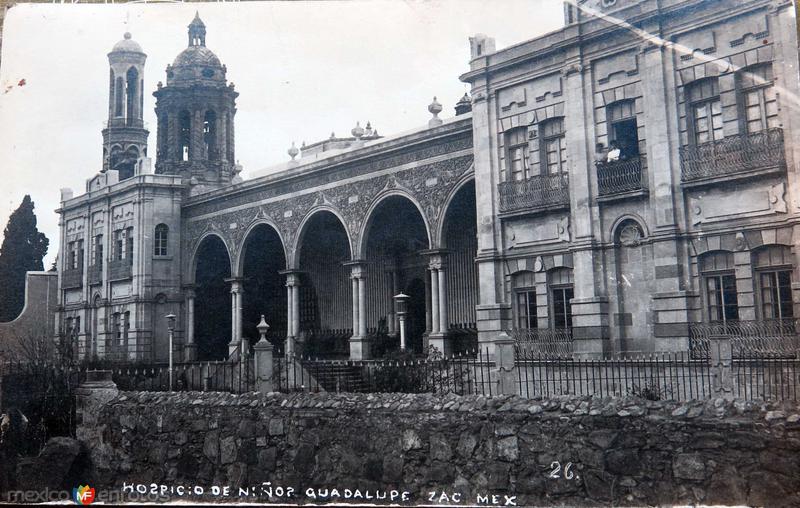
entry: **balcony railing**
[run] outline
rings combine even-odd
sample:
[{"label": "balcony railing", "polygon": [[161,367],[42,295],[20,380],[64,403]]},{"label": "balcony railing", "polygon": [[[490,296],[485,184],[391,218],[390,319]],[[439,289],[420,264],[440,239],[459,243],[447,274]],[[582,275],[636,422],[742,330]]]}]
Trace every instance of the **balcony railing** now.
[{"label": "balcony railing", "polygon": [[536,175],[525,180],[503,182],[499,184],[500,206],[500,212],[508,212],[569,206],[569,189],[567,175],[559,174]]},{"label": "balcony railing", "polygon": [[83,270],[79,268],[77,269],[69,269],[65,270],[62,274],[62,288],[66,289],[73,288],[78,288],[82,286],[83,280]]},{"label": "balcony railing", "polygon": [[131,278],[132,276],[132,265],[130,259],[122,259],[120,260],[114,260],[110,262],[109,267],[109,276],[110,280],[117,280]]},{"label": "balcony railing", "polygon": [[710,323],[695,323],[690,325],[690,348],[694,358],[707,357],[709,354],[710,336],[723,336],[730,337],[734,356],[739,357],[750,355],[765,355],[794,356],[800,352],[800,340],[798,319],[790,318],[788,319],[771,319],[752,321],[733,321]]},{"label": "balcony railing", "polygon": [[102,265],[98,265],[90,266],[88,273],[88,284],[97,284],[102,282]]},{"label": "balcony railing", "polygon": [[638,191],[645,188],[645,172],[642,171],[642,162],[640,156],[637,156],[621,160],[611,162],[599,161],[595,164],[596,166],[598,182],[598,191],[600,196],[605,196],[628,192]]},{"label": "balcony railing", "polygon": [[143,120],[134,118],[112,118],[105,121],[103,126],[107,128],[114,127],[122,127],[143,128],[147,128],[147,124]]},{"label": "balcony railing", "polygon": [[515,342],[515,349],[517,358],[531,359],[544,358],[562,358],[571,357],[573,353],[573,338],[571,329],[566,328],[564,329],[516,329],[508,332]]},{"label": "balcony railing", "polygon": [[680,152],[683,182],[689,182],[771,168],[785,168],[784,138],[782,129],[774,128],[756,133],[729,136],[717,141],[710,142],[699,145],[681,147]]}]

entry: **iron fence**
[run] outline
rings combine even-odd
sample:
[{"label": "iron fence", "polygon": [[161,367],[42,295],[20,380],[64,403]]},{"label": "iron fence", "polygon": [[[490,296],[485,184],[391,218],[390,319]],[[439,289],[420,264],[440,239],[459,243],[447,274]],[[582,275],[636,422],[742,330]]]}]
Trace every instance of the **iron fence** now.
[{"label": "iron fence", "polygon": [[784,136],[781,128],[773,128],[759,132],[727,136],[722,139],[697,145],[684,146],[680,148],[680,155],[682,175],[682,180],[686,182],[762,169],[775,168],[785,168]]},{"label": "iron fence", "polygon": [[693,358],[708,358],[710,341],[712,336],[721,336],[730,337],[733,357],[752,357],[762,355],[788,357],[795,357],[800,349],[800,336],[798,332],[798,319],[777,319],[753,321],[730,321],[714,323],[695,323],[690,325],[690,349]]},{"label": "iron fence", "polygon": [[301,391],[355,392],[370,393],[383,392],[455,394],[497,394],[493,384],[493,362],[489,361],[489,351],[478,349],[467,353],[461,353],[445,358],[409,358],[393,360],[366,360],[362,361],[340,360],[323,360],[306,357],[290,359],[279,357],[274,358],[274,384],[277,390],[282,392]]},{"label": "iron fence", "polygon": [[569,205],[569,188],[567,176],[563,174],[544,174],[530,177],[524,180],[501,182],[498,187],[500,200],[500,212],[506,212]]},{"label": "iron fence", "polygon": [[796,358],[788,358],[772,355],[743,353],[741,357],[732,361],[732,381],[734,397],[747,400],[788,400],[797,401],[800,388],[800,360]]},{"label": "iron fence", "polygon": [[620,193],[640,190],[645,187],[644,178],[646,173],[642,171],[642,158],[638,156],[611,162],[601,161],[596,162],[597,177],[598,179],[598,192],[600,196],[605,196]]},{"label": "iron fence", "polygon": [[516,364],[519,388],[519,394],[527,397],[571,395],[618,396],[637,396],[652,400],[685,400],[711,397],[713,393],[710,362],[702,360],[693,360],[687,352],[634,357],[612,357],[601,359],[591,359],[555,358],[527,353],[523,350],[517,350]]},{"label": "iron fence", "polygon": [[[178,363],[172,367],[173,391],[215,391],[235,393],[239,394],[254,391],[255,387],[255,376],[251,360],[240,362],[213,361],[207,362]],[[164,364],[117,364],[110,365],[108,369],[112,371],[112,379],[120,390],[127,391],[170,391],[170,375],[169,366]]]}]

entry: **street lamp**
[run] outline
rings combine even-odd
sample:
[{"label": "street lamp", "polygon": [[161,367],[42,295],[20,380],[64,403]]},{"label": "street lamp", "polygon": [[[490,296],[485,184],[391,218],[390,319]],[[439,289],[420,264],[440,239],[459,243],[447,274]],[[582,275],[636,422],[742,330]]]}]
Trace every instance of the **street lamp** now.
[{"label": "street lamp", "polygon": [[173,347],[174,331],[176,316],[171,313],[166,316],[168,328],[169,344],[169,390],[173,392]]},{"label": "street lamp", "polygon": [[406,326],[407,304],[410,297],[402,293],[394,296],[396,304],[397,314],[400,326],[400,345],[401,351],[405,351],[406,347]]}]

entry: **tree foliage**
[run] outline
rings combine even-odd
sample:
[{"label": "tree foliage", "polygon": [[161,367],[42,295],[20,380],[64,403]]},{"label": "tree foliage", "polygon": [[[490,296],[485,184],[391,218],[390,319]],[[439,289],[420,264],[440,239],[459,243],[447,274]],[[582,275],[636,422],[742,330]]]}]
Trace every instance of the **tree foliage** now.
[{"label": "tree foliage", "polygon": [[44,234],[38,231],[36,217],[34,213],[34,204],[29,195],[25,195],[21,204],[11,215],[4,231],[4,237],[0,252],[0,322],[10,321],[17,317],[22,310],[24,303],[25,275],[27,271],[43,271],[43,259],[47,252],[49,241]]}]

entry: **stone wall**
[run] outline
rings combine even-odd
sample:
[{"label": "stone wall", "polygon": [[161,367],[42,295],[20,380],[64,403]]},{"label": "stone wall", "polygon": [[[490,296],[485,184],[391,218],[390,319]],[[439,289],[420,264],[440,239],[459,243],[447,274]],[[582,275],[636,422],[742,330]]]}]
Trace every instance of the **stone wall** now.
[{"label": "stone wall", "polygon": [[316,501],[380,502],[382,497],[406,505],[426,503],[547,505],[558,504],[703,504],[800,505],[800,406],[717,401],[677,403],[632,399],[569,398],[542,400],[515,397],[449,396],[442,398],[429,395],[279,394],[162,393],[124,392],[93,410],[91,439],[84,439],[93,460],[92,486],[102,489],[168,489],[167,497],[187,499],[194,489],[203,489],[203,500],[271,501],[312,502],[308,489],[316,493]]}]

